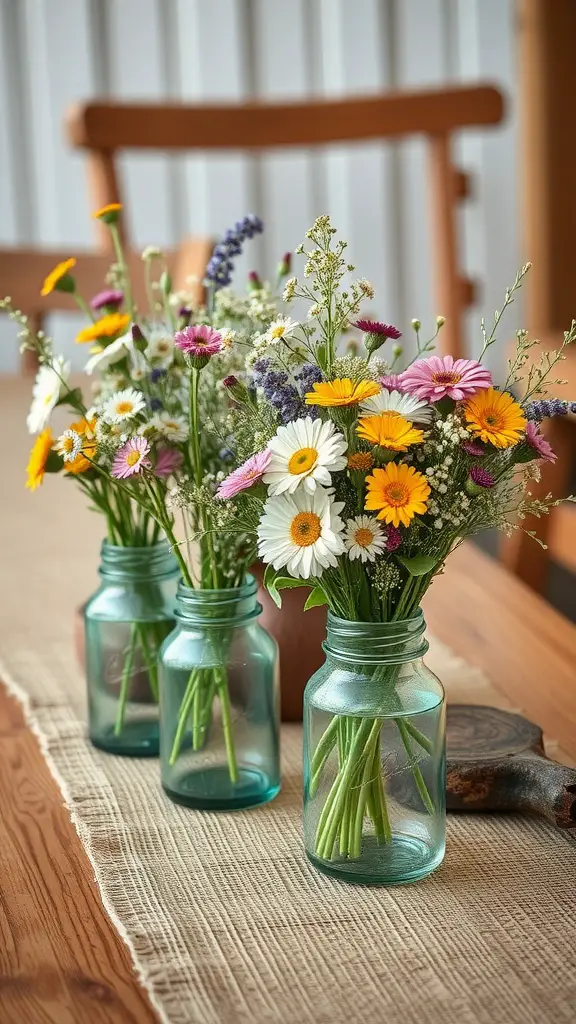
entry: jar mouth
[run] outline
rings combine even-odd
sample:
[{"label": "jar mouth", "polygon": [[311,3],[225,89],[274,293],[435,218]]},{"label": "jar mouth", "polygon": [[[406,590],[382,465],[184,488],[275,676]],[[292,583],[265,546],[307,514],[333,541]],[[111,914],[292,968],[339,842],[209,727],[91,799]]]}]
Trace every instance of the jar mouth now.
[{"label": "jar mouth", "polygon": [[258,589],[257,580],[247,572],[245,582],[239,587],[213,589],[188,587],[181,579],[177,591],[176,618],[184,624],[193,625],[237,625],[255,618],[261,614],[262,607],[256,599]]},{"label": "jar mouth", "polygon": [[406,619],[384,622],[358,621],[339,618],[329,611],[327,619],[327,636],[323,646],[326,654],[351,664],[400,664],[423,656],[430,647],[425,637],[426,623],[422,612],[419,608],[414,615]]},{"label": "jar mouth", "polygon": [[106,579],[112,579],[117,582],[128,582],[140,580],[152,579],[156,581],[171,578],[178,574],[178,564],[166,539],[162,539],[151,545],[145,546],[121,546],[112,544],[105,538],[101,546],[101,562],[99,570],[100,575]]}]

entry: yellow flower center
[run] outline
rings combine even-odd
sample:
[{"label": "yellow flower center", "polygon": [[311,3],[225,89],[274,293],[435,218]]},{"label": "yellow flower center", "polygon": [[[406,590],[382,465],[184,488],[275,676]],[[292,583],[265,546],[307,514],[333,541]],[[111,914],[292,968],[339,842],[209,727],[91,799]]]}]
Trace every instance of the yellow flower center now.
[{"label": "yellow flower center", "polygon": [[134,450],[128,454],[126,458],[126,462],[128,466],[132,467],[139,461],[140,457],[140,451]]},{"label": "yellow flower center", "polygon": [[284,325],[278,325],[271,330],[271,336],[275,338],[281,338],[285,334],[286,328]]},{"label": "yellow flower center", "polygon": [[453,371],[440,371],[432,374],[432,382],[437,385],[455,385],[459,383],[462,378],[462,375]]},{"label": "yellow flower center", "polygon": [[296,451],[291,457],[288,464],[288,469],[291,474],[296,475],[300,475],[307,472],[313,468],[318,457],[318,453],[316,449],[312,448],[303,448]]},{"label": "yellow flower center", "polygon": [[62,450],[67,454],[73,451],[75,444],[74,438],[66,437],[61,443]]},{"label": "yellow flower center", "polygon": [[165,422],[165,427],[170,430],[176,431],[179,429],[179,425],[177,422],[169,420]]},{"label": "yellow flower center", "polygon": [[374,539],[374,533],[368,528],[362,527],[357,530],[354,536],[355,543],[362,548],[368,548]]},{"label": "yellow flower center", "polygon": [[301,512],[296,515],[292,521],[290,528],[290,535],[294,544],[300,547],[306,547],[311,545],[317,541],[321,534],[321,521],[318,515],[312,512]]},{"label": "yellow flower center", "polygon": [[119,415],[126,415],[132,412],[134,407],[133,402],[125,400],[118,403],[116,407],[116,413]]},{"label": "yellow flower center", "polygon": [[410,498],[410,492],[408,487],[400,482],[396,481],[391,483],[386,487],[384,492],[387,500],[390,505],[397,507],[403,506],[407,504]]},{"label": "yellow flower center", "polygon": [[352,470],[367,471],[373,467],[373,457],[371,453],[367,452],[358,452],[350,455],[347,460],[348,468]]}]

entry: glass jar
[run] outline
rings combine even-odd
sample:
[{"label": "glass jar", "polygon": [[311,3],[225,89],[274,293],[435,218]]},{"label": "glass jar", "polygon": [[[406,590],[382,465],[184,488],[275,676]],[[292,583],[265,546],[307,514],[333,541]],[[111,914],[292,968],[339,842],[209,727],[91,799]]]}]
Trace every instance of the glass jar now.
[{"label": "glass jar", "polygon": [[355,622],[328,615],[325,664],[309,679],[304,698],[304,834],[307,857],[320,871],[349,882],[384,885],[419,880],[434,870],[442,861],[445,850],[445,707],[443,686],[421,660],[428,649],[423,615],[420,611],[411,619],[389,623]]},{"label": "glass jar", "polygon": [[129,547],[115,546],[103,541],[99,572],[102,582],[95,594],[89,599],[84,608],[86,677],[88,689],[89,735],[94,746],[112,753],[128,756],[157,756],[159,748],[157,657],[160,645],[173,628],[176,586],[179,572],[177,562],[165,541],[146,547]]},{"label": "glass jar", "polygon": [[171,800],[189,807],[210,810],[242,808],[269,802],[280,790],[278,657],[276,643],[257,621],[262,608],[257,601],[257,585],[253,576],[248,576],[242,587],[218,590],[192,589],[180,582],[177,595],[176,628],[164,643],[160,653],[161,738],[160,743],[162,785]]}]

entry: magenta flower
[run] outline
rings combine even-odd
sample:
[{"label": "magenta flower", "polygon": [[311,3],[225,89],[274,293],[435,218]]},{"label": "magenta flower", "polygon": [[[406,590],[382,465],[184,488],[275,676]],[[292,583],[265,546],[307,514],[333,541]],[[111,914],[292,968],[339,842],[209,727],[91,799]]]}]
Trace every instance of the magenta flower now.
[{"label": "magenta flower", "polygon": [[203,366],[210,357],[220,352],[223,346],[221,333],[205,323],[199,325],[190,325],[175,334],[174,343],[181,351],[192,358],[200,360]]},{"label": "magenta flower", "polygon": [[443,357],[434,356],[416,361],[400,375],[403,388],[416,397],[436,402],[446,397],[459,401],[471,396],[480,390],[492,386],[492,374],[476,360],[456,359],[448,355]]},{"label": "magenta flower", "polygon": [[490,472],[478,465],[473,465],[470,470],[470,478],[473,482],[473,483],[479,487],[487,489],[493,487],[495,483],[495,478]]},{"label": "magenta flower", "polygon": [[480,457],[485,454],[485,449],[481,443],[471,440],[462,442],[461,447],[465,453],[472,457]]},{"label": "magenta flower", "polygon": [[389,374],[379,378],[379,380],[382,387],[388,390],[395,390],[401,393],[406,393],[406,388],[402,385],[401,375],[397,374]]},{"label": "magenta flower", "polygon": [[159,478],[166,478],[173,474],[182,465],[184,458],[182,452],[175,448],[171,447],[161,447],[158,449],[154,471],[155,476]]},{"label": "magenta flower", "polygon": [[93,310],[97,311],[103,308],[107,307],[111,309],[117,309],[123,301],[124,295],[122,291],[117,289],[107,289],[96,294],[90,301],[90,305]]},{"label": "magenta flower", "polygon": [[544,460],[553,463],[557,462],[557,456],[549,443],[540,431],[536,423],[529,421],[526,428],[526,440],[530,447],[533,448],[539,457]]},{"label": "magenta flower", "polygon": [[386,526],[386,551],[393,552],[399,548],[402,542],[402,535],[400,530],[391,524]]},{"label": "magenta flower", "polygon": [[385,323],[368,319],[359,319],[352,324],[365,334],[371,334],[380,336],[384,339],[392,339],[397,340],[402,336],[401,333],[395,326],[386,324]]},{"label": "magenta flower", "polygon": [[138,436],[129,439],[118,451],[115,455],[111,471],[112,476],[119,479],[124,479],[139,473],[144,468],[150,468],[150,463],[147,457],[150,450],[150,444],[144,437]]},{"label": "magenta flower", "polygon": [[221,483],[216,496],[222,499],[231,498],[260,480],[267,469],[271,458],[271,452],[266,449],[249,458],[246,462],[233,472]]}]

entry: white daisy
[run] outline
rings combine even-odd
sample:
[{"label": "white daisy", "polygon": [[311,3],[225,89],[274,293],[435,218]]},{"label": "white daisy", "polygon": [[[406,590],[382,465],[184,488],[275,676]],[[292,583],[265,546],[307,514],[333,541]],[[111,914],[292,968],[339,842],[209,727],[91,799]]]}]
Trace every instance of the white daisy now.
[{"label": "white daisy", "polygon": [[183,442],[188,438],[189,430],[189,426],[186,419],[169,413],[165,411],[163,411],[154,415],[146,426],[152,428],[157,431],[160,435],[173,442]]},{"label": "white daisy", "polygon": [[156,361],[161,363],[165,366],[169,365],[172,361],[174,356],[174,339],[164,330],[156,330],[151,332],[150,338],[145,351],[146,358],[150,361]]},{"label": "white daisy", "polygon": [[102,417],[104,421],[110,424],[116,424],[132,418],[145,408],[145,402],[142,394],[131,387],[116,392],[103,404]]},{"label": "white daisy", "polygon": [[85,367],[85,371],[89,376],[95,370],[101,371],[118,362],[133,351],[133,340],[130,332],[114,341],[100,351],[91,356]]},{"label": "white daisy", "polygon": [[364,515],[360,515],[346,522],[345,542],[349,558],[353,560],[360,558],[363,563],[374,561],[377,555],[386,549],[386,537],[381,526],[375,518]]},{"label": "white daisy", "polygon": [[293,320],[289,317],[279,317],[271,323],[267,329],[264,336],[267,340],[269,344],[276,344],[293,334],[295,329],[299,327],[299,323]]},{"label": "white daisy", "polygon": [[72,429],[67,429],[58,439],[55,445],[55,449],[61,456],[64,462],[73,462],[81,452],[84,439],[78,432]]},{"label": "white daisy", "polygon": [[228,349],[232,348],[236,339],[237,335],[236,331],[232,329],[226,329],[221,331],[221,343],[223,348]]},{"label": "white daisy", "polygon": [[383,388],[378,394],[361,403],[361,412],[368,415],[375,415],[386,411],[398,413],[411,422],[426,423],[430,422],[433,414],[432,406],[425,401],[399,391]]},{"label": "white daisy", "polygon": [[292,576],[307,579],[320,576],[325,568],[337,565],[338,556],[344,552],[345,548],[341,534],[344,525],[340,515],[345,503],[333,501],[332,493],[322,488],[318,488],[312,494],[301,491],[293,495],[281,495],[269,498],[265,504],[263,514],[258,527],[258,552],[264,562],[272,564],[275,569],[285,567]]},{"label": "white daisy", "polygon": [[50,366],[44,365],[40,367],[33,387],[33,398],[27,421],[27,425],[29,433],[39,433],[46,427],[50,420],[51,414],[58,401],[65,394],[70,372],[70,363],[58,355]]},{"label": "white daisy", "polygon": [[330,473],[342,470],[346,467],[347,461],[343,453],[347,450],[347,443],[342,433],[337,430],[332,422],[313,419],[308,416],[279,427],[276,434],[267,445],[272,453],[272,457],[263,480],[269,487],[270,494],[293,493],[301,484],[308,492],[314,492],[317,485],[330,486],[331,482]]}]

